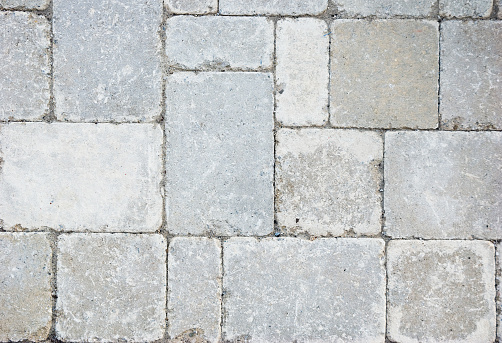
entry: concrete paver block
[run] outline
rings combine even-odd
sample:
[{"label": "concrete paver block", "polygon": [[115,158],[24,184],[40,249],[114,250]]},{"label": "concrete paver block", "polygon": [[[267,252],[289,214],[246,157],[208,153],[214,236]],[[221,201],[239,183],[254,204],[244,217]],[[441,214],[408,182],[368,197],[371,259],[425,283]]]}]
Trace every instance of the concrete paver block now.
[{"label": "concrete paver block", "polygon": [[201,14],[216,13],[218,9],[218,0],[165,0],[168,10],[176,14]]},{"label": "concrete paver block", "polygon": [[333,0],[333,2],[340,14],[352,17],[366,17],[370,16],[385,17],[404,16],[421,17],[434,16],[437,12],[436,6],[437,0],[408,0],[404,1],[386,0]]},{"label": "concrete paver block", "polygon": [[0,9],[12,9],[33,10],[44,10],[48,7],[50,0],[0,0]]},{"label": "concrete paver block", "polygon": [[219,0],[220,13],[227,15],[244,15],[259,15],[263,14],[268,15],[300,15],[305,14],[316,15],[326,11],[328,4],[328,0],[311,0],[307,1],[301,0]]},{"label": "concrete paver block", "polygon": [[490,16],[492,10],[493,4],[493,0],[439,0],[439,12],[440,16],[461,18],[467,17],[480,18],[486,18]]}]

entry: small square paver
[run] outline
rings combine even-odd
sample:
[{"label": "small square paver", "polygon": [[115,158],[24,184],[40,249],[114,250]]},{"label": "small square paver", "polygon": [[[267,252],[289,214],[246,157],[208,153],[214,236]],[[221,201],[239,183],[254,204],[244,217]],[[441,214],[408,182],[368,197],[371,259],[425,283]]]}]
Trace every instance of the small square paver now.
[{"label": "small square paver", "polygon": [[478,130],[502,129],[502,21],[460,21],[453,20],[441,22],[441,85],[440,110],[443,128],[451,130],[461,129]]},{"label": "small square paver", "polygon": [[266,235],[273,231],[274,198],[273,181],[274,150],[273,89],[272,75],[268,73],[246,73],[242,72],[206,73],[180,72],[167,78],[166,95],[167,100],[166,121],[167,151],[166,156],[166,206],[168,231],[172,234]]},{"label": "small square paver", "polygon": [[57,304],[56,335],[59,340],[74,342],[91,342],[152,341],[160,339],[164,336],[166,317],[166,242],[161,235],[101,234],[62,234],[58,240],[57,283]]},{"label": "small square paver", "polygon": [[331,99],[330,108],[332,125],[339,127],[387,128],[436,128],[438,124],[438,23],[433,21],[409,20],[335,20],[332,26],[331,61]]},{"label": "small square paver", "polygon": [[221,255],[221,245],[219,240],[199,237],[184,238],[180,237],[172,239],[169,245],[168,262],[168,308],[169,336],[173,339],[178,339],[184,343],[183,339],[198,337],[204,341],[219,342],[221,335],[220,331],[221,313],[221,295],[222,291],[221,280],[222,276]]},{"label": "small square paver", "polygon": [[407,0],[403,1],[387,0],[333,0],[333,3],[338,11],[339,15],[351,17],[366,17],[370,16],[383,17],[405,16],[418,17],[431,17],[437,15],[437,0]]},{"label": "small square paver", "polygon": [[305,232],[316,236],[329,235],[341,235],[351,230],[357,234],[378,234],[381,230],[382,198],[381,191],[383,179],[381,168],[383,153],[383,139],[378,133],[366,131],[321,129],[304,129],[300,130],[282,129],[277,133],[276,164],[276,197],[277,219],[281,229],[294,233]]},{"label": "small square paver", "polygon": [[328,4],[328,0],[311,0],[307,1],[303,0],[219,0],[219,5],[220,13],[226,15],[307,15],[316,15],[326,11]]},{"label": "small square paver", "polygon": [[224,242],[224,294],[223,303],[225,316],[223,326],[223,338],[233,342],[239,339],[252,342],[335,342],[339,343],[348,342],[383,343],[385,339],[385,292],[384,241],[380,239],[319,239],[312,241],[292,238],[278,239],[232,238]]},{"label": "small square paver", "polygon": [[98,121],[114,122],[127,121],[155,121],[161,114],[162,90],[161,43],[159,28],[162,22],[163,0],[149,0],[141,1],[131,0],[111,1],[81,0],[77,1],[53,0],[54,57],[54,82],[55,112],[58,120],[81,121],[91,122]]},{"label": "small square paver", "polygon": [[427,342],[432,343],[492,343],[495,339],[496,318],[495,303],[495,283],[494,248],[492,242],[480,241],[414,241],[391,241],[388,246],[387,261],[388,289],[388,313],[387,322],[389,339],[394,342],[409,343]]},{"label": "small square paver", "polygon": [[166,4],[169,11],[176,14],[201,14],[216,13],[218,9],[218,0],[164,0],[165,4]]},{"label": "small square paver", "polygon": [[40,119],[49,112],[50,88],[49,90],[50,74],[49,54],[50,50],[50,26],[46,18],[32,13],[16,12],[2,12],[0,18],[0,120],[18,119],[31,120]]},{"label": "small square paver", "polygon": [[500,217],[502,210],[502,171],[500,167],[502,158],[502,132],[447,132],[420,131],[422,132],[387,132],[385,138],[385,202],[385,232],[392,237],[410,238],[414,237],[443,239],[468,239],[472,238],[495,239],[502,239],[502,224]]},{"label": "small square paver", "polygon": [[284,125],[296,126],[301,125],[324,125],[328,119],[329,45],[329,34],[327,25],[323,20],[308,18],[299,19],[288,19],[280,20],[277,25],[277,56],[276,79],[277,86],[276,95],[277,106],[276,111],[276,119]]},{"label": "small square paver", "polygon": [[442,16],[447,17],[466,18],[464,17],[481,18],[488,18],[491,13],[493,5],[493,0],[439,0],[439,14]]},{"label": "small square paver", "polygon": [[0,0],[0,9],[11,9],[32,10],[44,10],[48,7],[50,0]]},{"label": "small square paver", "polygon": [[9,341],[15,342],[20,341],[43,341],[48,337],[52,321],[52,298],[51,281],[52,269],[51,265],[52,251],[47,234],[35,233],[10,233],[0,232],[0,341],[4,342]]}]

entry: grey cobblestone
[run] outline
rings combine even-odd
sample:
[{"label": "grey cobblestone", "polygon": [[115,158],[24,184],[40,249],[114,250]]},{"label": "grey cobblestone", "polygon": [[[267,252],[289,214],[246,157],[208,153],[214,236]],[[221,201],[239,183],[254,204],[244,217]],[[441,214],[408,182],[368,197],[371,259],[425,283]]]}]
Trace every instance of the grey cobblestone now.
[{"label": "grey cobblestone", "polygon": [[173,13],[180,14],[201,14],[216,13],[218,9],[218,0],[165,0],[168,10]]},{"label": "grey cobblestone", "polygon": [[493,4],[493,0],[439,0],[439,11],[440,15],[447,17],[454,17],[458,18],[467,17],[479,17],[486,18],[490,16],[492,10]]},{"label": "grey cobblestone", "polygon": [[252,15],[259,15],[263,14],[272,15],[298,15],[307,14],[314,15],[319,14],[326,10],[328,4],[328,0],[311,0],[307,1],[299,0],[219,0],[220,12],[226,15],[232,14],[243,15],[241,14]]},{"label": "grey cobblestone", "polygon": [[45,10],[48,6],[50,2],[50,0],[0,0],[0,9],[28,9]]},{"label": "grey cobblestone", "polygon": [[333,0],[333,2],[340,13],[353,17],[366,17],[370,16],[385,17],[403,16],[422,17],[431,16],[435,14],[435,8],[436,0],[409,0],[405,1],[383,0],[374,0],[370,1],[366,0]]}]

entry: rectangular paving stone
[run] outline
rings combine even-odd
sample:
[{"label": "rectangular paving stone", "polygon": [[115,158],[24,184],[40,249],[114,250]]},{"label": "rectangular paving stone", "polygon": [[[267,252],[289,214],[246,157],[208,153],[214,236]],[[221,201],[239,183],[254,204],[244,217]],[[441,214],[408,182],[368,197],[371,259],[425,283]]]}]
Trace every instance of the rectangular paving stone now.
[{"label": "rectangular paving stone", "polygon": [[491,13],[493,5],[493,0],[439,0],[439,14],[442,16],[447,17],[466,18],[464,17],[483,18],[488,18]]},{"label": "rectangular paving stone", "polygon": [[373,16],[382,17],[405,16],[420,17],[437,16],[437,11],[436,6],[437,0],[407,0],[403,1],[387,0],[333,0],[333,3],[340,14],[351,17],[364,17]]},{"label": "rectangular paving stone", "polygon": [[394,342],[412,343],[425,342],[433,343],[460,342],[492,343],[495,338],[495,307],[494,248],[492,243],[483,241],[391,241],[388,246],[387,261],[388,289],[388,313],[387,322],[389,339]]},{"label": "rectangular paving stone", "polygon": [[451,238],[466,239],[474,238],[491,239],[502,239],[502,223],[500,219],[502,211],[502,171],[500,167],[502,159],[502,132],[423,132],[387,132],[385,138],[385,199],[386,233],[393,237]]},{"label": "rectangular paving stone", "polygon": [[339,236],[350,230],[358,234],[378,234],[381,230],[381,190],[383,179],[381,168],[383,153],[383,139],[378,133],[327,129],[304,129],[300,130],[282,129],[277,133],[276,162],[276,197],[277,221],[282,229],[292,233],[306,232],[314,236],[332,235]]},{"label": "rectangular paving stone", "polygon": [[278,21],[277,32],[277,52],[276,81],[277,85],[276,100],[277,104],[276,117],[283,125],[324,125],[328,119],[329,45],[329,36],[327,24],[322,20],[307,18],[300,19],[286,19]]},{"label": "rectangular paving stone", "polygon": [[[31,120],[41,119],[49,110],[49,102],[50,96],[49,92],[50,72],[49,56],[50,42],[50,25],[45,17],[30,13],[16,12],[5,12],[0,14],[0,120],[20,119]],[[0,5],[10,9],[9,4],[15,5],[15,3],[5,3],[0,0]]]},{"label": "rectangular paving stone", "polygon": [[243,14],[250,15],[258,15],[262,14],[269,15],[300,15],[304,14],[317,15],[327,10],[328,0],[311,0],[307,1],[301,0],[219,0],[219,5],[220,13],[226,15],[239,15]]},{"label": "rectangular paving stone", "polygon": [[274,148],[273,121],[272,75],[268,73],[243,73],[239,72],[211,73],[201,73],[181,72],[168,77],[166,91],[167,104],[166,115],[167,154],[166,159],[166,206],[168,231],[172,234],[266,235],[273,231],[274,196],[273,183]]},{"label": "rectangular paving stone", "polygon": [[50,0],[0,0],[0,9],[18,9],[39,10],[44,10],[48,7]]},{"label": "rectangular paving stone", "polygon": [[330,108],[332,125],[339,127],[389,128],[436,128],[438,124],[438,23],[433,21],[401,20],[335,20],[332,26],[331,61],[331,101]]},{"label": "rectangular paving stone", "polygon": [[240,339],[252,342],[350,342],[383,343],[385,339],[385,294],[384,241],[379,239],[319,239],[312,241],[292,238],[278,239],[233,238],[224,242],[224,313],[223,336],[230,341]]},{"label": "rectangular paving stone", "polygon": [[153,121],[161,115],[162,85],[160,26],[162,22],[163,4],[162,0],[147,0],[143,1],[129,0],[116,1],[112,0],[82,0],[78,1],[54,0],[53,6],[54,54],[54,80],[55,112],[58,119],[74,121]]},{"label": "rectangular paving stone", "polygon": [[120,231],[124,232],[155,231],[161,226],[162,200],[160,189],[162,162],[162,131],[159,126],[147,124],[115,124],[11,123],[0,127],[0,148],[2,165],[0,171],[0,222],[5,230],[39,230],[47,227],[55,230],[84,231]]},{"label": "rectangular paving stone", "polygon": [[56,335],[59,340],[74,342],[86,342],[97,341],[108,342],[139,341],[143,342],[161,339],[164,335],[166,315],[166,243],[162,235],[102,234],[82,234],[62,234],[58,240],[57,285],[58,295],[57,302]]},{"label": "rectangular paving stone", "polygon": [[215,239],[193,237],[189,238],[178,237],[172,239],[169,245],[168,264],[168,328],[170,339],[177,339],[181,341],[196,337],[208,342],[219,342],[221,337],[220,329],[221,315],[221,280],[222,276],[221,255],[221,243]]},{"label": "rectangular paving stone", "polygon": [[47,235],[39,233],[10,233],[0,232],[0,341],[42,341],[48,338],[52,320],[51,268],[52,250]]},{"label": "rectangular paving stone", "polygon": [[201,14],[216,13],[218,9],[218,0],[165,0],[168,10],[173,13],[180,14]]},{"label": "rectangular paving stone", "polygon": [[218,69],[225,68],[258,69],[268,68],[272,66],[274,46],[274,27],[273,22],[265,18],[206,16],[201,17],[187,16],[175,16],[167,20],[166,31],[166,54],[170,65],[185,69]]},{"label": "rectangular paving stone", "polygon": [[442,120],[442,127],[449,130],[464,129],[485,130],[502,128],[502,21],[451,21],[443,21],[441,25],[441,86],[440,109]]}]

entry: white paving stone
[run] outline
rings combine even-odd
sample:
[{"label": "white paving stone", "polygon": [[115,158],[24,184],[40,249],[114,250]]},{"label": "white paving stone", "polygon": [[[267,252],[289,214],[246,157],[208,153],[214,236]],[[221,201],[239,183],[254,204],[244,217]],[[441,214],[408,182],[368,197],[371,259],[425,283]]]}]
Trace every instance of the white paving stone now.
[{"label": "white paving stone", "polygon": [[492,10],[493,4],[493,0],[439,0],[439,15],[447,17],[454,17],[458,18],[469,17],[480,18],[478,17],[486,18],[490,16]]},{"label": "white paving stone", "polygon": [[50,0],[0,0],[0,8],[7,9],[25,9],[44,10],[48,7]]},{"label": "white paving stone", "polygon": [[341,14],[353,17],[363,17],[372,16],[383,17],[404,16],[423,17],[436,15],[437,11],[435,8],[437,0],[402,0],[398,1],[392,0],[333,0],[333,3]]},{"label": "white paving stone", "polygon": [[277,15],[295,15],[308,14],[315,15],[324,12],[327,8],[328,0],[311,0],[307,1],[303,0],[219,0],[220,13],[227,15],[230,14],[237,14],[258,15],[262,14]]},{"label": "white paving stone", "polygon": [[168,10],[173,13],[180,14],[201,14],[216,13],[218,9],[218,0],[165,0]]}]

